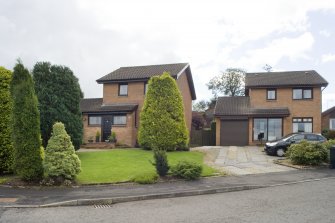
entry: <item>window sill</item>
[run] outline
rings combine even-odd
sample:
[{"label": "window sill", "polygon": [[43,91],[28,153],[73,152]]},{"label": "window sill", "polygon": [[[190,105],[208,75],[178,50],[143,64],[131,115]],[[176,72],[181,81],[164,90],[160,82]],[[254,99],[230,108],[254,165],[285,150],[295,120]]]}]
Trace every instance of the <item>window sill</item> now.
[{"label": "window sill", "polygon": [[118,97],[128,97],[128,95],[118,95]]},{"label": "window sill", "polygon": [[90,124],[92,125],[88,125],[88,127],[101,127],[101,125],[97,124],[96,125]]},{"label": "window sill", "polygon": [[276,102],[278,100],[274,99],[266,99],[267,102]]},{"label": "window sill", "polygon": [[299,101],[313,101],[313,98],[310,98],[306,99],[294,99],[292,100]]},{"label": "window sill", "polygon": [[112,127],[127,127],[127,125],[125,124],[113,124]]}]

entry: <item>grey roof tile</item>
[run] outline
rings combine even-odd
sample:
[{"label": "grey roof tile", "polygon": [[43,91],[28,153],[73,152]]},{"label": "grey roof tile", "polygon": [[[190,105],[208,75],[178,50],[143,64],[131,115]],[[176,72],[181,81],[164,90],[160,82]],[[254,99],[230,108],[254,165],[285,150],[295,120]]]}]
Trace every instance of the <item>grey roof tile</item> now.
[{"label": "grey roof tile", "polygon": [[103,105],[103,99],[101,98],[89,98],[87,99],[81,99],[80,104],[80,109],[82,113],[87,113],[116,112],[125,112],[134,111],[138,106],[138,104],[113,104]]},{"label": "grey roof tile", "polygon": [[97,80],[98,83],[102,83],[108,81],[114,81],[140,79],[148,79],[153,76],[160,75],[164,72],[169,72],[172,77],[176,77],[179,72],[183,70],[187,65],[188,67],[188,63],[178,63],[174,64],[169,64],[155,65],[139,66],[125,67],[121,67],[118,69],[104,76]]},{"label": "grey roof tile", "polygon": [[216,104],[215,110],[214,112],[215,116],[250,116],[254,117],[261,116],[287,116],[291,113],[289,113],[289,109],[285,107],[268,108],[264,108],[258,107],[252,108],[250,105],[250,97],[244,96],[235,96],[233,97],[219,97]]},{"label": "grey roof tile", "polygon": [[289,86],[327,86],[328,82],[319,74],[314,70],[307,70],[305,71],[298,71],[276,72],[272,72],[250,73],[246,73],[245,88],[257,87],[266,87]]}]

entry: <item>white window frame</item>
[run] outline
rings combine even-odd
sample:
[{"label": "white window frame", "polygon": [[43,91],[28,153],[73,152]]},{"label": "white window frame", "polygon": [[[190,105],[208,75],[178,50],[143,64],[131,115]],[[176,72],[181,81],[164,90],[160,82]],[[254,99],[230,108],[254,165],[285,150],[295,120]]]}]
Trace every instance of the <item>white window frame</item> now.
[{"label": "white window frame", "polygon": [[[100,116],[89,116],[88,119],[88,125],[101,125],[102,121],[102,117]],[[92,123],[93,120],[97,121]],[[93,119],[91,122],[91,117]]]},{"label": "white window frame", "polygon": [[117,115],[113,116],[113,125],[126,125],[127,123],[127,115]]},{"label": "white window frame", "polygon": [[[331,130],[335,130],[335,118],[330,118],[329,121],[329,129]],[[333,124],[334,122],[334,126]]]}]

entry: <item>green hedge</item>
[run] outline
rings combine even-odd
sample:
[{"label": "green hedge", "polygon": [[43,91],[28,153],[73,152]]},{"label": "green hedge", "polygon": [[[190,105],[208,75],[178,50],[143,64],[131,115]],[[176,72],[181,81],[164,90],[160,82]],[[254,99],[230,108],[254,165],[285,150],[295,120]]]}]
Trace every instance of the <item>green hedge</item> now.
[{"label": "green hedge", "polygon": [[323,144],[317,143],[306,142],[305,140],[301,142],[300,143],[291,145],[288,149],[286,154],[288,158],[292,161],[293,164],[312,165],[318,165],[328,160],[328,150]]},{"label": "green hedge", "polygon": [[176,165],[172,166],[171,171],[172,175],[175,176],[180,177],[185,179],[190,180],[198,179],[201,175],[202,170],[202,166],[199,164],[193,162],[185,161],[179,161]]},{"label": "green hedge", "polygon": [[11,140],[12,134],[11,120],[12,114],[12,108],[13,104],[12,99],[10,93],[10,84],[12,77],[12,73],[8,70],[3,67],[0,67],[0,174],[8,173],[12,171],[13,157],[13,151],[12,138]]}]

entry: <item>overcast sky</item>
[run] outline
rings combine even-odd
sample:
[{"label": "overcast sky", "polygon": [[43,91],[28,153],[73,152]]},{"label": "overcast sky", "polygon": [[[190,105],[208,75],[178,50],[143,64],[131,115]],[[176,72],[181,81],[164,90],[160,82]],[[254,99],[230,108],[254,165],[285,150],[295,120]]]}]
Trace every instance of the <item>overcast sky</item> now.
[{"label": "overcast sky", "polygon": [[323,110],[335,105],[335,1],[312,0],[264,1],[248,0],[210,1],[175,1],[143,0],[139,1],[81,0],[28,0],[0,0],[0,65],[12,70],[17,58],[21,58],[24,64],[31,70],[37,61],[49,61],[54,64],[66,65],[71,68],[79,79],[82,90],[87,98],[102,97],[102,87],[95,80],[122,66],[130,66],[186,62],[190,63],[198,100],[207,99],[213,97],[205,84],[214,76],[229,67],[239,67],[251,72],[262,72],[265,64],[270,64],[274,71],[297,70],[308,70],[313,69],[320,73],[329,83],[323,94]]}]

